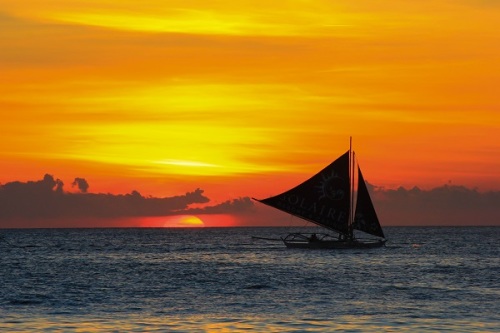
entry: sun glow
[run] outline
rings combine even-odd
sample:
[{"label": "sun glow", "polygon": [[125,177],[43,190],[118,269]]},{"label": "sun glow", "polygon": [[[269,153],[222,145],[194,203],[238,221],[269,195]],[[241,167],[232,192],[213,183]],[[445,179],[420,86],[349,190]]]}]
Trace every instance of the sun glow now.
[{"label": "sun glow", "polygon": [[204,227],[205,225],[203,221],[199,218],[195,216],[191,215],[178,215],[180,216],[175,216],[169,217],[165,223],[164,222],[163,227],[171,227],[175,228],[178,227],[182,228],[191,227]]},{"label": "sun glow", "polygon": [[[48,172],[68,184],[76,177],[88,178],[91,193],[129,193],[136,190],[143,196],[168,197],[202,188],[213,206],[232,198],[251,196],[266,197],[296,184],[332,161],[345,150],[350,135],[370,183],[385,188],[410,187],[430,188],[450,182],[489,191],[500,189],[500,107],[497,88],[500,81],[500,6],[492,6],[493,1],[408,1],[328,0],[234,1],[149,0],[144,3],[130,0],[2,0],[0,8],[0,109],[3,116],[0,125],[0,185],[15,180],[33,180]],[[152,227],[175,226],[235,226],[248,222],[231,206],[222,205],[222,215],[219,210],[187,210],[183,213],[212,211],[199,221],[188,217],[148,216],[132,223]],[[335,175],[328,175],[321,190],[326,197]]]}]

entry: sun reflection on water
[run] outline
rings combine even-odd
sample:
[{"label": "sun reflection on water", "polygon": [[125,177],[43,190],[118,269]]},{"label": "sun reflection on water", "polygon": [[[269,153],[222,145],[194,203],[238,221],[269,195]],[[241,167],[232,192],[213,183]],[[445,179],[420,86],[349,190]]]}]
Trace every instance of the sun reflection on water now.
[{"label": "sun reflection on water", "polygon": [[48,332],[59,331],[82,332],[109,332],[113,331],[126,332],[164,331],[173,332],[207,332],[211,333],[258,332],[276,333],[285,331],[310,332],[334,332],[339,331],[362,332],[386,332],[395,331],[399,332],[432,331],[446,330],[456,332],[491,332],[498,328],[495,323],[476,322],[463,320],[419,318],[387,318],[363,315],[357,316],[339,316],[330,320],[304,319],[297,319],[289,316],[275,317],[219,317],[198,315],[179,317],[162,316],[158,317],[145,317],[138,315],[127,316],[126,318],[111,315],[106,317],[93,318],[74,316],[70,317],[62,316],[52,316],[45,318],[29,318],[19,315],[19,316],[7,318],[0,325],[1,331],[27,331]]}]

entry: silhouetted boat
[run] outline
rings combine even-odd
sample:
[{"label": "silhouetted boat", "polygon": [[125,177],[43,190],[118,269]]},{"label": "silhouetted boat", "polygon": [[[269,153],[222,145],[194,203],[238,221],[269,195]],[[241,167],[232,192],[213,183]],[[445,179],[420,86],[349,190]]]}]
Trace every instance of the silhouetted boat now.
[{"label": "silhouetted boat", "polygon": [[[323,227],[334,234],[324,233],[291,233],[281,239],[287,247],[294,248],[333,249],[368,248],[374,248],[383,246],[386,240],[367,188],[366,183],[360,169],[356,164],[351,140],[350,149],[345,153],[321,171],[309,179],[295,187],[283,193],[262,200],[254,199],[255,200]],[[356,236],[354,230],[358,230],[377,238],[362,239]],[[355,192],[355,179],[358,186]],[[357,179],[354,177],[357,168]]]}]

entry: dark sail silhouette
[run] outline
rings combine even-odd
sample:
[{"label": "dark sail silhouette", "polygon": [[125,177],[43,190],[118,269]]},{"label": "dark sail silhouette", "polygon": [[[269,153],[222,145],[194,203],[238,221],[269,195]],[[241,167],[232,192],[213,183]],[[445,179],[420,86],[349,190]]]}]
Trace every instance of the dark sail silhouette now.
[{"label": "dark sail silhouette", "polygon": [[[285,192],[262,200],[254,199],[260,202],[308,221],[338,233],[338,238],[334,239],[331,234],[320,234],[320,238],[315,234],[293,233],[282,239],[287,247],[312,248],[368,248],[379,247],[385,244],[385,239],[368,242],[363,242],[355,238],[354,230],[358,230],[374,236],[385,238],[363,177],[361,171],[358,166],[358,191],[353,193],[354,154],[350,148],[349,150],[329,165],[306,181]],[[352,197],[357,192],[357,201]],[[353,206],[354,202],[358,203],[355,210]]]},{"label": "dark sail silhouette", "polygon": [[349,232],[349,208],[351,195],[349,181],[349,152],[346,153],[333,162],[314,176],[292,189],[278,195],[259,201],[265,204],[312,222],[335,231],[346,234]]},{"label": "dark sail silhouette", "polygon": [[385,238],[383,231],[381,227],[375,210],[371,199],[364,179],[361,171],[358,166],[358,188],[357,201],[353,225],[353,229],[359,230],[375,236]]}]

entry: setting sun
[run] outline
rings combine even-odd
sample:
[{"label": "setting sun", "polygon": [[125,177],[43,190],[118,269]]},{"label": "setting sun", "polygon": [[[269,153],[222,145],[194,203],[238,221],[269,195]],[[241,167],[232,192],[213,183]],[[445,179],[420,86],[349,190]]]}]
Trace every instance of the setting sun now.
[{"label": "setting sun", "polygon": [[179,227],[183,228],[188,227],[204,227],[204,222],[199,218],[195,216],[189,215],[178,215],[180,216],[175,216],[169,217],[165,223],[164,222],[163,227]]}]

